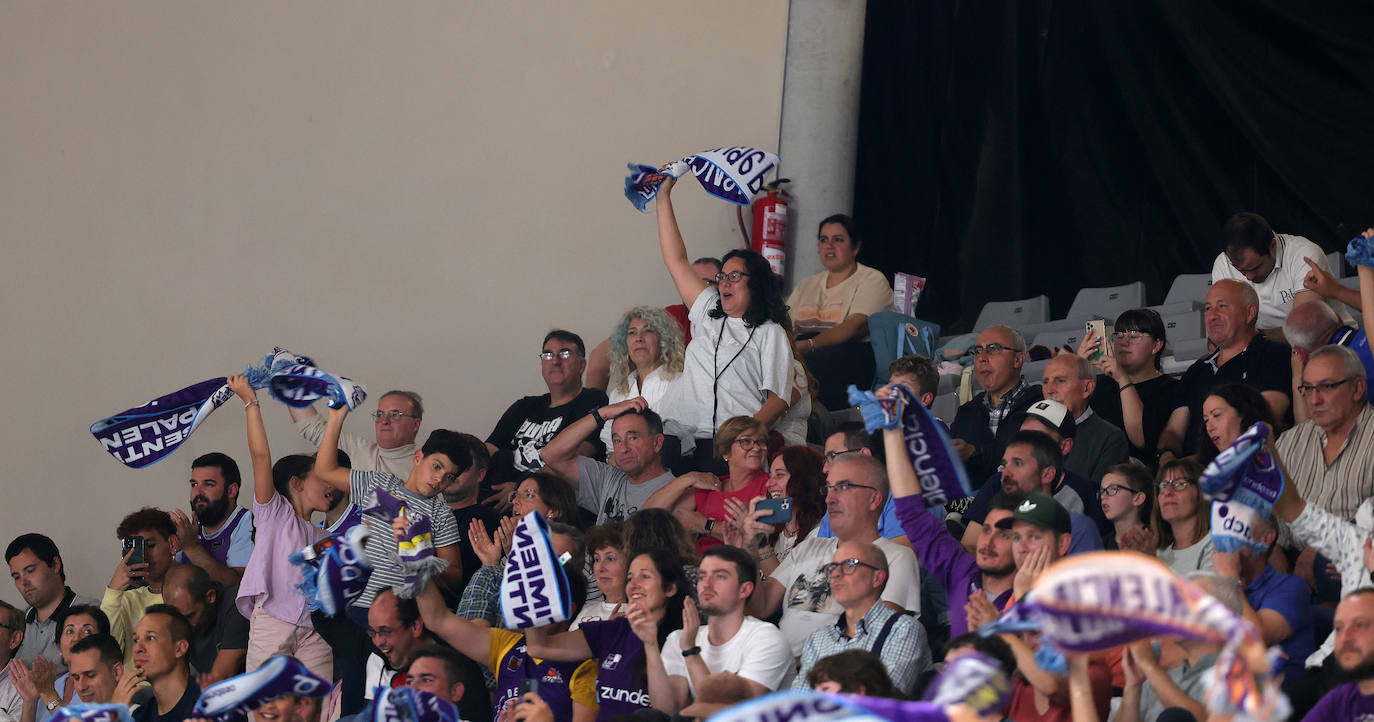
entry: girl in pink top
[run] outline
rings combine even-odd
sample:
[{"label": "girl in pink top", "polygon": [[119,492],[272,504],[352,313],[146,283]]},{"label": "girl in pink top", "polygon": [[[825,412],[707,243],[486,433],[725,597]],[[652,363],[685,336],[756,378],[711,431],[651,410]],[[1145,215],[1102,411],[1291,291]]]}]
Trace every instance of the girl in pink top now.
[{"label": "girl in pink top", "polygon": [[245,669],[252,672],[277,653],[297,657],[309,670],[325,679],[332,679],[332,653],[327,643],[313,628],[304,595],[297,588],[302,573],[288,560],[289,555],[323,538],[325,532],[310,522],[311,512],[328,510],[327,484],[313,473],[314,459],[307,455],[288,455],[273,465],[257,395],[245,377],[231,375],[226,383],[245,404],[248,440],[254,481],[254,503],[255,547],[239,587],[236,603],[240,612],[251,622]]}]

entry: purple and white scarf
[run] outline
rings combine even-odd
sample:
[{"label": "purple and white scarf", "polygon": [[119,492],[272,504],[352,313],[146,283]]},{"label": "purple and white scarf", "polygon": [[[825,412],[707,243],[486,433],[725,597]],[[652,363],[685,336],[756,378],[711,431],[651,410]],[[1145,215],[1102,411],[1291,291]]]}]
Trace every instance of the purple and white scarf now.
[{"label": "purple and white scarf", "polygon": [[858,390],[856,386],[850,385],[848,390],[850,403],[860,409],[867,430],[872,434],[884,429],[902,429],[908,456],[917,475],[922,500],[927,508],[941,507],[949,501],[970,496],[972,492],[964,465],[954,448],[946,430],[924,406],[910,389],[900,383],[892,386],[893,393],[889,398],[879,399],[871,392]]},{"label": "purple and white scarf", "polygon": [[736,146],[725,148],[717,148],[686,156],[659,169],[649,165],[629,164],[630,173],[626,178],[625,195],[639,212],[645,212],[648,203],[654,199],[662,183],[668,177],[679,178],[690,170],[710,195],[746,207],[763,188],[765,176],[779,165],[779,157],[775,154],[750,147]]},{"label": "purple and white scarf", "polygon": [[132,722],[132,718],[129,708],[122,704],[96,703],[79,703],[62,707],[54,712],[49,722]]},{"label": "purple and white scarf", "polygon": [[380,691],[375,700],[371,722],[460,722],[460,716],[455,705],[431,693],[408,687],[398,687]]},{"label": "purple and white scarf", "polygon": [[397,542],[397,556],[402,568],[404,578],[402,584],[393,588],[398,597],[409,599],[421,592],[429,579],[447,569],[448,562],[438,557],[433,543],[432,522],[427,516],[417,514],[412,516],[403,500],[382,489],[374,489],[365,501],[361,509],[363,515],[384,524],[389,533],[393,522],[399,514],[406,514],[409,524],[403,538]]},{"label": "purple and white scarf", "polygon": [[572,615],[571,590],[562,563],[552,545],[547,522],[538,511],[531,511],[520,520],[512,534],[511,547],[500,588],[502,617],[505,628],[512,630],[540,627],[568,620]]},{"label": "purple and white scarf", "polygon": [[324,697],[330,693],[333,685],[308,670],[298,659],[285,655],[275,655],[256,670],[221,681],[203,690],[194,708],[193,716],[208,718],[220,722],[242,719],[265,703],[284,695],[300,697]]},{"label": "purple and white scarf", "polygon": [[990,656],[977,652],[969,652],[947,663],[927,689],[924,701],[943,706],[965,703],[980,715],[991,714],[1006,707],[1011,698],[1010,678],[1000,664]]},{"label": "purple and white scarf", "polygon": [[709,722],[771,722],[777,720],[795,720],[843,722],[948,722],[950,718],[944,706],[930,702],[914,702],[853,695],[837,695],[808,691],[780,691],[740,703],[720,711],[708,718]]},{"label": "purple and white scarf", "polygon": [[331,617],[343,611],[364,592],[371,573],[371,566],[364,551],[369,532],[365,523],[325,538],[308,547],[289,556],[289,560],[301,570],[304,579],[296,586],[305,597],[307,608],[312,611],[320,610]]},{"label": "purple and white scarf", "polygon": [[1267,553],[1267,545],[1254,539],[1253,524],[1256,519],[1269,519],[1273,504],[1282,492],[1284,479],[1280,468],[1265,445],[1270,433],[1270,426],[1261,422],[1253,425],[1217,456],[1205,469],[1199,482],[1199,489],[1213,500],[1211,526],[1213,544],[1217,551],[1228,553],[1247,547],[1258,553]]}]

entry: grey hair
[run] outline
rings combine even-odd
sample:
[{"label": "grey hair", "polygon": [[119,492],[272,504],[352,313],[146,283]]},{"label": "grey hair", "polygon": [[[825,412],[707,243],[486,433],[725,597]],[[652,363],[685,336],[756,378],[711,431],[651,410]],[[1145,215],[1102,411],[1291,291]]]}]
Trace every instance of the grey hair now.
[{"label": "grey hair", "polygon": [[402,390],[390,390],[377,399],[380,400],[392,396],[401,396],[406,398],[412,403],[414,415],[418,418],[423,418],[423,406],[421,397],[417,392]]},{"label": "grey hair", "polygon": [[1197,585],[1239,616],[1242,612],[1244,607],[1244,596],[1239,580],[1210,572],[1202,571],[1193,571],[1186,576],[1187,580]]},{"label": "grey hair", "polygon": [[1336,358],[1341,362],[1343,378],[1351,378],[1364,379],[1366,374],[1364,366],[1357,354],[1350,348],[1338,345],[1325,345],[1312,352],[1308,359],[1309,364],[1313,359],[1324,357]]},{"label": "grey hair", "polygon": [[837,458],[834,463],[849,462],[860,464],[865,467],[866,475],[868,482],[877,488],[885,505],[890,485],[885,461],[869,454],[855,453],[850,453]]},{"label": "grey hair", "polygon": [[1329,305],[1324,302],[1317,301],[1296,305],[1284,320],[1283,333],[1290,346],[1308,351],[1316,349],[1328,342],[1334,330],[1341,325],[1340,319]]},{"label": "grey hair", "polygon": [[1097,373],[1096,369],[1089,360],[1076,354],[1064,354],[1060,356],[1069,356],[1074,360],[1078,375],[1080,380],[1095,380]]},{"label": "grey hair", "polygon": [[1005,331],[1011,338],[1012,344],[1017,352],[1025,352],[1027,349],[1027,344],[1023,335],[1017,329],[1002,325],[990,326],[987,330],[999,329]]}]

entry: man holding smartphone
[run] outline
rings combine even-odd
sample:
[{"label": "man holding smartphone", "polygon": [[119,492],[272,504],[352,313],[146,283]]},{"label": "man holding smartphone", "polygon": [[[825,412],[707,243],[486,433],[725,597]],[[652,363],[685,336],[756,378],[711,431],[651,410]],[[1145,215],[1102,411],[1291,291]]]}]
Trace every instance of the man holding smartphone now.
[{"label": "man holding smartphone", "polygon": [[[122,556],[103,595],[100,607],[111,622],[111,634],[120,645],[125,655],[124,664],[126,669],[132,669],[133,656],[131,640],[135,626],[148,606],[163,604],[163,580],[174,564],[173,555],[180,545],[171,517],[160,509],[145,507],[126,516],[117,527],[116,535],[121,541]],[[140,545],[142,549],[142,561],[138,559]]]}]

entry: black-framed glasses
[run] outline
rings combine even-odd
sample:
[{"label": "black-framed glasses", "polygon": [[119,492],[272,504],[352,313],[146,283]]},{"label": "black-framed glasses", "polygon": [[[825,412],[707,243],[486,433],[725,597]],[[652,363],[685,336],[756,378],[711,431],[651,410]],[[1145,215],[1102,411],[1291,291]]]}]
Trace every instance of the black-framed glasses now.
[{"label": "black-framed glasses", "polygon": [[1113,497],[1122,492],[1130,494],[1139,493],[1134,490],[1126,486],[1118,484],[1111,484],[1098,490],[1098,497]]},{"label": "black-framed glasses", "polygon": [[1320,382],[1312,384],[1302,384],[1297,387],[1298,392],[1304,396],[1309,396],[1314,392],[1329,393],[1346,383],[1354,381],[1356,377],[1348,377],[1337,381],[1327,382]]},{"label": "black-framed glasses", "polygon": [[1167,489],[1171,489],[1175,491],[1182,491],[1195,483],[1190,480],[1182,478],[1177,478],[1173,479],[1165,479],[1157,484],[1159,491],[1163,491]]},{"label": "black-framed glasses", "polygon": [[832,464],[839,456],[850,453],[859,452],[863,450],[860,448],[851,448],[849,449],[837,450],[825,452],[824,455],[825,461]]},{"label": "black-framed glasses", "polygon": [[879,567],[862,561],[856,558],[852,558],[837,562],[832,562],[823,566],[821,570],[825,577],[829,578],[838,570],[844,576],[850,576],[860,567],[865,567],[874,571],[880,571]]},{"label": "black-framed glasses", "polygon": [[1118,331],[1111,334],[1113,341],[1117,343],[1128,341],[1133,343],[1151,336],[1150,334],[1139,330],[1132,330],[1130,331]]},{"label": "black-framed glasses", "polygon": [[742,449],[747,451],[757,447],[766,448],[767,441],[748,437],[737,437],[734,443],[738,445]]},{"label": "black-framed glasses", "polygon": [[420,418],[412,414],[408,414],[398,410],[384,411],[378,410],[370,414],[374,419],[380,421],[384,419],[389,419],[393,421],[398,421],[403,418]]},{"label": "black-framed glasses", "polygon": [[566,348],[555,351],[543,351],[539,354],[539,358],[543,361],[551,361],[557,358],[562,360],[566,360],[578,355],[576,351]]},{"label": "black-framed glasses", "polygon": [[723,282],[728,280],[732,284],[740,282],[744,278],[750,276],[751,274],[740,271],[732,271],[728,273],[722,272],[717,272],[714,277],[717,283]]},{"label": "black-framed glasses", "polygon": [[831,493],[842,493],[857,488],[872,490],[877,491],[876,487],[860,484],[845,480],[842,480],[834,484],[823,486],[822,491],[827,495]]},{"label": "black-framed glasses", "polygon": [[981,356],[985,354],[994,355],[1008,350],[1019,353],[1024,350],[998,343],[990,343],[985,345],[976,345],[969,348],[968,353],[975,357]]}]

